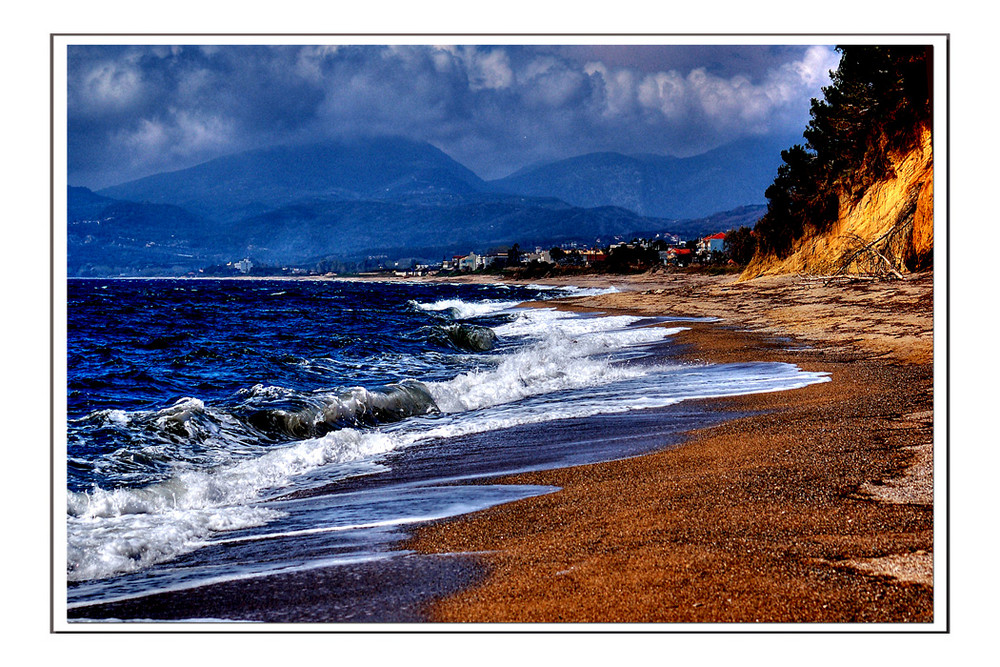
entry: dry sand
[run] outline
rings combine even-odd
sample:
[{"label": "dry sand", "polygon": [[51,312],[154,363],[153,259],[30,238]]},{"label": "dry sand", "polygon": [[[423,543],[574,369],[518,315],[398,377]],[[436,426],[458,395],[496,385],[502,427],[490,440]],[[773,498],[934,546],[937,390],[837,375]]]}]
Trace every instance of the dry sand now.
[{"label": "dry sand", "polygon": [[407,546],[425,553],[479,553],[488,572],[482,583],[437,602],[430,614],[437,621],[574,622],[925,622],[933,621],[933,304],[933,273],[918,274],[898,282],[863,282],[829,285],[813,278],[781,275],[738,284],[734,277],[660,273],[625,279],[604,277],[567,279],[568,284],[617,285],[619,293],[566,299],[560,307],[641,314],[721,318],[717,324],[696,323],[676,337],[689,361],[784,361],[831,374],[831,381],[797,390],[711,401],[717,409],[735,411],[737,419],[694,433],[685,446],[630,460],[513,476],[503,481],[559,486],[561,491],[421,528]]}]

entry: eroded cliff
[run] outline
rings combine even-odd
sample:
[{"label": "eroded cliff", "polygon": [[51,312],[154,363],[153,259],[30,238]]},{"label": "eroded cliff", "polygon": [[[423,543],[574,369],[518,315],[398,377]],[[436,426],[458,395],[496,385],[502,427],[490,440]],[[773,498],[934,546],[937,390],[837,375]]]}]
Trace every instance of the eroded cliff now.
[{"label": "eroded cliff", "polygon": [[929,128],[923,128],[909,150],[888,155],[892,167],[885,176],[866,188],[860,196],[841,195],[836,219],[826,230],[806,229],[804,235],[794,242],[791,253],[782,258],[772,254],[758,254],[742,274],[741,281],[764,275],[792,273],[831,275],[898,275],[932,266],[933,234],[933,200],[934,196],[932,135]]}]

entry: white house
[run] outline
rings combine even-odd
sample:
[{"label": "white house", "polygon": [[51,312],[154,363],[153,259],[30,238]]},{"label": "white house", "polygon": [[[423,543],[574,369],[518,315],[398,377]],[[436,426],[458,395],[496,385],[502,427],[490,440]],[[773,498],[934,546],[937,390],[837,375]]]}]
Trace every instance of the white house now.
[{"label": "white house", "polygon": [[698,255],[708,255],[715,251],[722,252],[724,248],[725,233],[721,232],[698,240]]},{"label": "white house", "polygon": [[459,260],[458,267],[461,270],[465,270],[474,271],[483,267],[483,257],[471,251],[469,255],[464,257]]}]

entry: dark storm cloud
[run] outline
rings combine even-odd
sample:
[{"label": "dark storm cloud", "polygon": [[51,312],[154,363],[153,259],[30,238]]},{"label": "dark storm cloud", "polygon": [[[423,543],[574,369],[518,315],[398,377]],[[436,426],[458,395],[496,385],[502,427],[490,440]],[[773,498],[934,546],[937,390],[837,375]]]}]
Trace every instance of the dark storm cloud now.
[{"label": "dark storm cloud", "polygon": [[809,99],[819,94],[839,56],[831,47],[779,46],[338,46],[72,46],[69,50],[68,75],[69,183],[100,187],[156,172],[186,167],[217,156],[259,146],[358,134],[396,134],[431,142],[484,177],[494,179],[530,162],[596,151],[645,152],[689,155],[747,135],[801,131],[808,117]]}]

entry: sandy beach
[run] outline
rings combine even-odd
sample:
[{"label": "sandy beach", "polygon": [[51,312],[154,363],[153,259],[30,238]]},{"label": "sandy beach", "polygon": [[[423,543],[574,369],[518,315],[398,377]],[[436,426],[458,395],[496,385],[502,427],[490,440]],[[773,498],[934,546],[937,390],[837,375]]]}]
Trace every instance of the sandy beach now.
[{"label": "sandy beach", "polygon": [[736,417],[722,425],[693,432],[687,444],[647,456],[587,466],[512,476],[505,483],[556,485],[562,490],[421,528],[406,547],[425,553],[474,553],[488,573],[482,582],[438,601],[430,610],[430,619],[447,622],[721,622],[884,623],[933,621],[933,273],[915,274],[903,281],[826,284],[815,278],[791,275],[738,283],[734,276],[660,274],[624,278],[599,276],[566,281],[578,285],[616,285],[620,292],[565,300],[560,307],[635,314],[720,318],[716,323],[694,323],[676,338],[687,362],[781,361],[830,374],[831,381],[797,390],[710,401],[712,406]]}]

